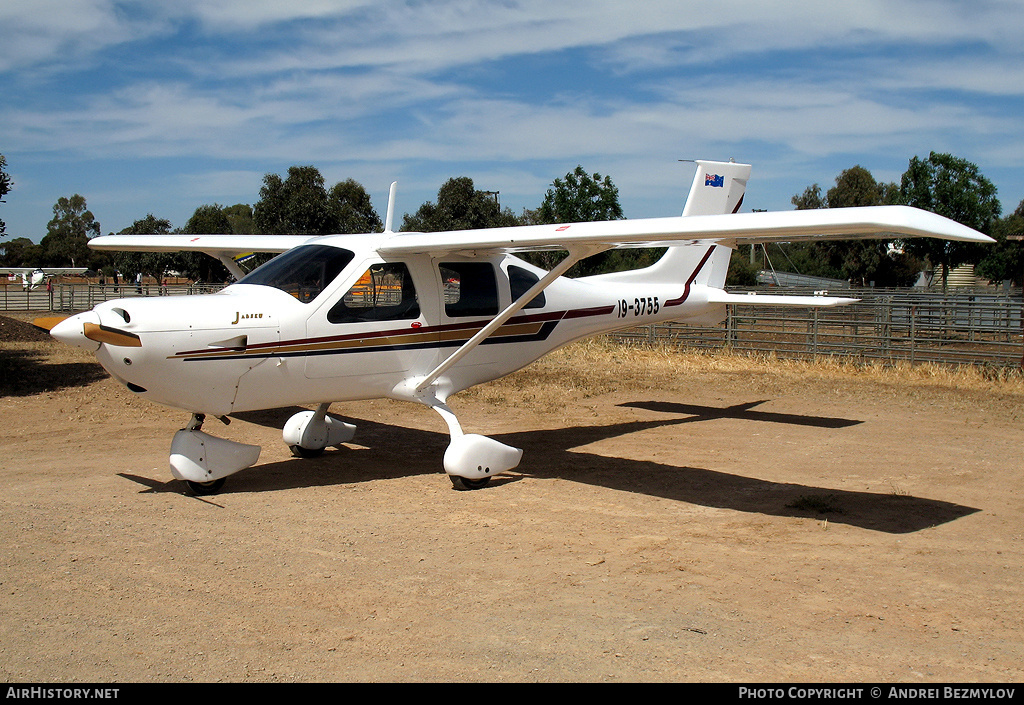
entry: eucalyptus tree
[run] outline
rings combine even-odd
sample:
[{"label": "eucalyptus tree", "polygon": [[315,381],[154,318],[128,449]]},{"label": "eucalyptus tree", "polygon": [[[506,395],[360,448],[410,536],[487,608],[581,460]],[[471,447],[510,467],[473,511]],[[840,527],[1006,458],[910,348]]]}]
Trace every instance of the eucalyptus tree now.
[{"label": "eucalyptus tree", "polygon": [[60,197],[53,207],[54,216],[47,225],[47,233],[40,242],[43,249],[45,263],[50,266],[87,266],[93,254],[88,247],[88,239],[100,235],[100,224],[88,208],[85,198],[78,194],[68,197]]},{"label": "eucalyptus tree", "polygon": [[[976,164],[950,154],[931,152],[927,160],[914,156],[902,177],[899,192],[902,203],[936,213],[986,234],[990,233],[1002,211],[994,184],[981,174]],[[933,265],[941,267],[943,289],[947,285],[949,271],[962,264],[979,262],[986,254],[984,245],[928,238],[919,238],[906,241],[905,249],[927,260]]]}]

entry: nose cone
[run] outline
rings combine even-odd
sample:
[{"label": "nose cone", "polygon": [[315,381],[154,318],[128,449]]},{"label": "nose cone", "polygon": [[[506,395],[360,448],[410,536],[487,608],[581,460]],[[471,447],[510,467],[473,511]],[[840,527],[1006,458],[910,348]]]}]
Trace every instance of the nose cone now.
[{"label": "nose cone", "polygon": [[99,325],[99,316],[93,311],[88,311],[68,318],[55,325],[50,331],[51,336],[64,343],[91,351],[96,351],[100,346],[100,342],[87,338],[85,334],[85,324]]}]

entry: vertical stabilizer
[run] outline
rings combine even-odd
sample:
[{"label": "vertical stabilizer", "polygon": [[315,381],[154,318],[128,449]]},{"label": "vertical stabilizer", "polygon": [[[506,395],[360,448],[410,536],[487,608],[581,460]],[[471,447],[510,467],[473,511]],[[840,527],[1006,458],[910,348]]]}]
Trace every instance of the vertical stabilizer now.
[{"label": "vertical stabilizer", "polygon": [[[724,287],[732,252],[730,248],[720,245],[711,245],[706,242],[685,242],[669,246],[664,256],[649,268],[598,276],[591,279],[621,282],[638,281],[660,281],[683,282],[720,289]],[[695,173],[683,211],[682,216],[735,214],[740,209],[751,170],[751,164],[697,160]]]},{"label": "vertical stabilizer", "polygon": [[697,169],[682,214],[683,216],[729,214],[738,212],[742,204],[744,194],[751,170],[751,165],[732,162],[717,162],[696,160]]},{"label": "vertical stabilizer", "polygon": [[[751,170],[751,165],[732,162],[720,162],[696,160],[697,169],[681,216],[716,215],[737,213],[740,209]],[[732,250],[726,246],[712,245],[714,251],[708,259],[703,258],[709,245],[696,246],[683,244],[669,247],[666,253],[650,270],[650,276],[660,279],[685,279],[695,273],[694,283],[719,288],[724,287]]]}]

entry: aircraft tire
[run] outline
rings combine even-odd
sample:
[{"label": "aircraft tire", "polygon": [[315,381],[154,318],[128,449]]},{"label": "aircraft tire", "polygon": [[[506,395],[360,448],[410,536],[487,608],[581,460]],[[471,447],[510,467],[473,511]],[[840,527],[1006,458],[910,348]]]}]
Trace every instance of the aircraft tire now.
[{"label": "aircraft tire", "polygon": [[486,477],[478,479],[471,479],[454,475],[448,475],[455,490],[462,491],[481,489],[489,484],[491,477]]},{"label": "aircraft tire", "polygon": [[313,449],[305,448],[298,445],[289,445],[293,457],[308,458],[315,458],[321,456],[326,448]]},{"label": "aircraft tire", "polygon": [[190,491],[197,496],[202,496],[216,494],[223,486],[226,478],[221,478],[208,482],[185,481]]}]

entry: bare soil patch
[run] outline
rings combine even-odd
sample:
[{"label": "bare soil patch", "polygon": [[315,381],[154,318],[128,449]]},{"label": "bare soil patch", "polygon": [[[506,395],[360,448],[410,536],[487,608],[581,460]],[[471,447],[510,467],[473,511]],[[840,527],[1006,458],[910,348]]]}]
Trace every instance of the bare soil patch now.
[{"label": "bare soil patch", "polygon": [[170,477],[167,458],[170,439],[188,415],[144,402],[112,381],[83,353],[49,341],[0,341],[0,362],[6,375],[0,400],[0,538],[6,553],[0,572],[0,677],[7,681],[1020,681],[1024,675],[1024,502],[1022,496],[1022,392],[1019,380],[994,381],[931,370],[883,371],[614,348],[598,343],[571,346],[510,377],[459,395],[451,401],[466,428],[526,449],[521,467],[479,491],[455,492],[440,470],[447,437],[441,420],[429,410],[387,401],[335,404],[331,411],[358,424],[355,442],[311,461],[291,458],[279,435],[290,409],[243,415],[227,427],[209,420],[206,431],[264,446],[259,464],[228,479],[222,494],[197,499]]}]

